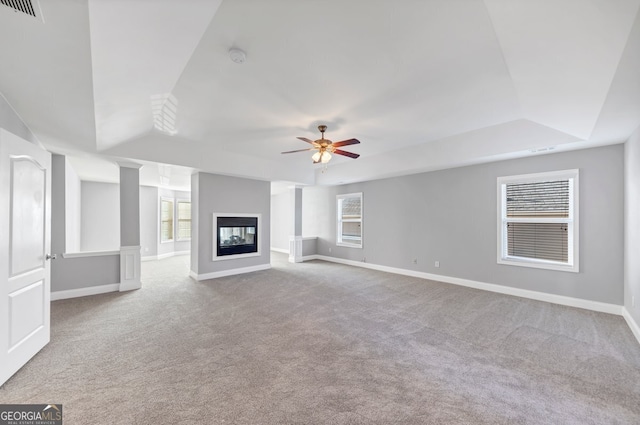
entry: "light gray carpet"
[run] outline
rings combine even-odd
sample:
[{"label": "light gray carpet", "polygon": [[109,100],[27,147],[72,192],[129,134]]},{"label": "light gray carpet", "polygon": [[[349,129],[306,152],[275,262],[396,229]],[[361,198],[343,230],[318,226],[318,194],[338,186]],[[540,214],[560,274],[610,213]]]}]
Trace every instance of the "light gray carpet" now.
[{"label": "light gray carpet", "polygon": [[63,403],[65,424],[599,424],[640,424],[640,347],[621,317],[484,292],[435,282],[318,261],[291,265],[282,254],[272,253],[272,270],[196,283],[188,277],[188,256],[143,263],[143,290],[53,302],[51,343],[0,389],[1,403]]}]

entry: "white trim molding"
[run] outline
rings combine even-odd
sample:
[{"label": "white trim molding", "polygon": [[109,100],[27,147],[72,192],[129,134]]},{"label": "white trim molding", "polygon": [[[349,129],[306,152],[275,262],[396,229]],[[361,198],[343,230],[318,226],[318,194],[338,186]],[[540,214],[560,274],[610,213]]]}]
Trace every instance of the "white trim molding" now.
[{"label": "white trim molding", "polygon": [[120,288],[120,283],[110,284],[97,286],[93,286],[75,289],[57,291],[51,292],[51,301],[67,299],[88,296],[101,294],[113,292],[118,292]]},{"label": "white trim molding", "polygon": [[207,273],[202,274],[198,274],[190,270],[190,277],[198,281],[200,281],[241,274],[253,272],[258,271],[267,270],[271,268],[271,264],[264,264],[260,265],[233,269]]},{"label": "white trim molding", "polygon": [[122,246],[120,249],[120,282],[119,291],[125,291],[139,289],[141,288],[141,246]]},{"label": "white trim molding", "polygon": [[303,236],[293,236],[293,235],[289,237],[289,250],[288,255],[289,253],[288,261],[292,263],[298,263],[303,261],[302,257],[303,249]]},{"label": "white trim molding", "polygon": [[64,258],[77,258],[90,257],[101,256],[120,255],[119,249],[114,251],[92,251],[72,253],[63,253],[62,256]]},{"label": "white trim molding", "polygon": [[606,303],[534,291],[516,288],[495,284],[453,277],[422,272],[350,260],[320,255],[313,255],[302,258],[305,261],[316,259],[343,264],[414,277],[447,283],[493,292],[557,304],[617,315],[623,315],[623,306],[619,305]]},{"label": "white trim molding", "polygon": [[638,342],[640,343],[640,327],[629,312],[626,307],[623,307],[622,311],[622,315]]},{"label": "white trim molding", "polygon": [[144,166],[142,164],[134,163],[136,162],[120,161],[116,161],[119,167],[124,168],[140,169]]}]

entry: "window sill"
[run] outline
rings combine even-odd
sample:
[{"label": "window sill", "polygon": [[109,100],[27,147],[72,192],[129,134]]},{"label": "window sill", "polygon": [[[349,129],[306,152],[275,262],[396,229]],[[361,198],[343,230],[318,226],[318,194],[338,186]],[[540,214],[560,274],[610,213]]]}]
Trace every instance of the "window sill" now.
[{"label": "window sill", "polygon": [[361,249],[363,248],[361,244],[359,245],[350,244],[338,242],[337,241],[336,246],[354,248]]},{"label": "window sill", "polygon": [[497,262],[498,264],[505,265],[534,268],[556,271],[579,273],[579,269],[578,265],[563,264],[549,261],[528,259],[516,257],[509,257],[505,258],[499,258]]}]

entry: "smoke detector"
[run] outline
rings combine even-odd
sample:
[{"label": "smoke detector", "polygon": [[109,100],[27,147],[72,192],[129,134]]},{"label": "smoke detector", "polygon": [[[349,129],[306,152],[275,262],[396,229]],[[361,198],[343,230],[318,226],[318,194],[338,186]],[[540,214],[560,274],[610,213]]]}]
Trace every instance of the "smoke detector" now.
[{"label": "smoke detector", "polygon": [[243,50],[236,48],[231,48],[229,51],[229,55],[231,60],[235,63],[240,64],[244,63],[246,60],[246,54]]}]

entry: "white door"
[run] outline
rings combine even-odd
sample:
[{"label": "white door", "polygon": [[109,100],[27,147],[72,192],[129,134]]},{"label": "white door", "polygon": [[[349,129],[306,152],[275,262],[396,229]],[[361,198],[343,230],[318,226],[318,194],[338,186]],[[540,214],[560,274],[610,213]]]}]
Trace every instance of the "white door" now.
[{"label": "white door", "polygon": [[0,386],[7,380],[49,342],[50,334],[50,263],[47,259],[50,251],[50,220],[51,158],[50,153],[0,128]]}]

